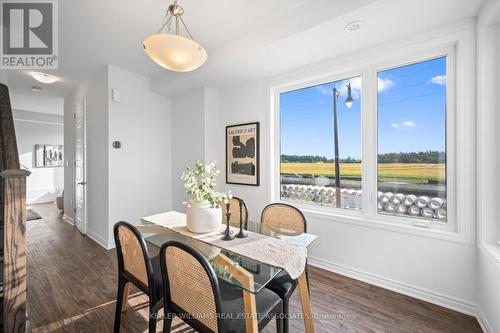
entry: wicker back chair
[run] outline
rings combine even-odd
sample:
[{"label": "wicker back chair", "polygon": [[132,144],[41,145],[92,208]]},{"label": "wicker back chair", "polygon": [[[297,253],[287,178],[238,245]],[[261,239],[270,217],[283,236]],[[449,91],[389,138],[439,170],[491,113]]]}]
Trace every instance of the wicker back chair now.
[{"label": "wicker back chair", "polygon": [[[219,281],[213,269],[206,258],[196,249],[182,242],[171,240],[162,245],[160,252],[160,259],[164,286],[165,312],[163,333],[170,332],[173,316],[177,315],[199,333],[237,333],[245,331],[245,323],[238,315],[243,313],[242,291],[224,281]],[[258,306],[267,309],[263,320],[259,323],[259,327],[264,327],[273,315],[278,315],[282,310],[281,301],[278,296],[268,290],[264,289],[262,294],[264,298],[257,296],[256,302]],[[281,322],[278,322],[278,332],[281,333]]]},{"label": "wicker back chair", "polygon": [[265,207],[261,216],[261,223],[271,228],[278,228],[283,230],[288,234],[299,234],[307,232],[307,223],[305,217],[301,211],[295,207],[284,203],[273,203]]},{"label": "wicker back chair", "polygon": [[[307,225],[306,218],[300,210],[293,206],[282,203],[273,203],[265,207],[261,216],[261,223],[267,226],[271,229],[280,229],[280,232],[286,235],[295,235],[307,232]],[[292,279],[285,271],[280,272],[266,287],[276,293],[281,299],[283,303],[283,316],[281,316],[282,319],[283,333],[289,333],[289,300],[294,291],[297,286],[297,281]],[[306,277],[307,275],[307,265],[306,267]]]},{"label": "wicker back chair", "polygon": [[114,235],[116,247],[118,263],[118,293],[115,313],[114,332],[120,332],[121,313],[127,310],[128,296],[131,282],[135,286],[149,296],[150,319],[149,322],[149,332],[156,332],[157,313],[163,306],[163,287],[161,279],[161,274],[158,257],[150,258],[146,244],[140,232],[132,225],[126,222],[118,222],[114,227]]},{"label": "wicker back chair", "polygon": [[[217,297],[219,286],[215,273],[208,262],[199,251],[183,243],[174,241],[169,241],[164,244],[160,251],[160,258],[164,283],[166,304],[167,311],[172,311],[177,314],[184,314],[183,318],[189,318],[189,320],[185,319],[192,327],[199,331],[207,332],[218,332],[221,325],[219,316],[216,315],[221,312],[221,308],[220,297]],[[166,314],[165,317],[170,316]]]},{"label": "wicker back chair", "polygon": [[[247,230],[248,220],[248,209],[246,203],[241,199],[233,196],[230,200],[230,211],[231,215],[230,218],[230,222],[231,226],[239,228],[240,222],[240,215],[243,222],[243,228]],[[226,206],[223,202],[221,205],[223,216],[223,223],[226,223]],[[241,204],[241,214],[240,211],[240,202]]]}]

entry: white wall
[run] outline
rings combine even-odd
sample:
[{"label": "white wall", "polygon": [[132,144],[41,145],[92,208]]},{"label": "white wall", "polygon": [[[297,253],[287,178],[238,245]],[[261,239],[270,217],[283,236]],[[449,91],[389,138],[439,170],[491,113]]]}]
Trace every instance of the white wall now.
[{"label": "white wall", "polygon": [[66,161],[65,168],[65,207],[71,207],[65,210],[67,215],[74,220],[74,185],[73,174],[75,129],[73,117],[77,103],[81,105],[86,98],[87,153],[86,157],[87,169],[87,188],[87,226],[88,234],[103,245],[107,246],[109,237],[108,218],[109,205],[108,166],[109,155],[108,142],[109,133],[108,124],[108,74],[107,67],[102,67],[91,79],[79,85],[73,94],[65,98],[65,156]]},{"label": "white wall", "polygon": [[[310,263],[407,294],[471,314],[475,314],[477,301],[476,284],[476,247],[472,239],[464,242],[446,240],[364,226],[355,225],[342,218],[328,217],[306,213],[309,231],[320,236],[310,249]],[[257,121],[261,122],[261,186],[257,187],[230,185],[223,185],[222,190],[231,189],[235,195],[243,198],[247,201],[252,219],[258,219],[263,208],[270,200],[269,148],[270,118],[269,110],[270,106],[269,89],[273,84],[278,84],[306,78],[311,74],[311,68],[333,72],[343,70],[348,66],[353,66],[353,58],[358,58],[362,61],[370,61],[370,57],[392,52],[410,43],[425,42],[434,38],[436,46],[440,44],[441,37],[453,33],[452,29],[466,29],[467,44],[460,46],[461,50],[465,50],[465,59],[470,59],[461,75],[467,75],[467,87],[473,87],[474,78],[471,63],[474,59],[473,21],[465,24],[459,24],[444,31],[435,31],[411,37],[411,42],[407,39],[348,55],[279,75],[219,91],[220,100],[219,119],[213,126],[218,126],[216,133],[224,133],[224,127],[229,124]],[[222,176],[225,171],[224,135],[216,135],[218,151],[217,156]],[[471,234],[474,235],[474,222],[468,214],[465,223]],[[176,131],[182,132],[188,129],[174,120]],[[466,98],[469,102],[474,100],[474,91],[468,90]],[[475,138],[469,138],[472,146]],[[475,155],[473,148],[468,154]],[[177,112],[174,101],[174,112]]]},{"label": "white wall", "polygon": [[185,211],[185,207],[182,203],[187,201],[188,197],[185,193],[183,183],[180,179],[182,174],[187,166],[193,165],[196,160],[204,161],[205,130],[204,123],[205,119],[204,115],[205,109],[205,93],[204,88],[173,97],[173,124],[175,124],[172,129],[173,138],[172,161],[172,177],[173,181],[172,188],[172,206],[174,210],[181,211]]},{"label": "white wall", "polygon": [[[207,163],[213,161],[217,161],[220,169],[224,163],[223,161],[218,159],[219,153],[217,148],[224,137],[224,133],[220,131],[221,122],[220,117],[219,93],[215,90],[203,86],[202,88],[173,97],[173,144],[172,177],[173,181],[172,186],[172,201],[173,209],[183,212],[187,209],[183,202],[187,202],[189,198],[185,192],[183,183],[180,179],[187,166],[193,166],[197,160]],[[218,179],[218,183],[221,184],[223,175]]]},{"label": "white wall", "polygon": [[53,202],[57,196],[61,193],[64,187],[64,167],[35,168],[35,159],[34,146],[37,144],[49,144],[64,145],[63,126],[63,117],[59,116],[20,110],[13,110],[14,122],[20,161],[20,163],[31,171],[30,175],[27,179],[27,201],[29,204],[34,203]]},{"label": "white wall", "polygon": [[[220,131],[220,102],[219,93],[215,90],[205,87],[205,124],[204,128],[205,140],[205,150],[204,155],[205,163],[208,163],[212,161],[217,161],[219,157],[217,148],[220,143],[220,141],[225,139],[224,131]],[[222,181],[222,175],[218,180]],[[222,168],[222,165],[218,166]]]},{"label": "white wall", "polygon": [[500,52],[499,5],[497,1],[489,0],[484,3],[478,17],[477,34],[477,90],[478,120],[477,124],[478,142],[478,159],[477,163],[478,177],[477,215],[478,227],[478,302],[480,310],[480,318],[483,326],[487,332],[500,332],[500,247],[497,242],[500,238],[500,193],[499,189],[500,179],[498,172],[500,168],[500,152],[497,145],[500,140],[498,129],[500,122],[499,112],[500,80]]},{"label": "white wall", "polygon": [[[158,95],[150,92],[150,80],[146,77],[109,65],[109,89],[119,89],[121,97],[120,103],[109,100],[109,211],[110,233],[115,222],[123,220],[136,224],[140,222],[140,218],[146,216],[170,210],[172,201],[171,163],[172,149],[172,105],[170,97]],[[120,141],[122,145],[120,149],[112,148],[112,141]]]},{"label": "white wall", "polygon": [[478,253],[478,291],[479,319],[485,333],[496,333],[500,332],[500,263],[498,257],[494,255],[489,251],[481,247]]},{"label": "white wall", "polygon": [[[150,93],[150,79],[113,66],[105,66],[89,80],[78,87],[75,93],[65,99],[65,118],[69,124],[74,124],[73,117],[75,103],[81,103],[84,97],[87,103],[87,221],[88,235],[101,245],[107,248],[114,247],[112,226],[121,219],[137,224],[141,217],[171,209],[171,138],[172,134],[171,115],[171,98]],[[66,147],[65,151],[68,164],[65,180],[66,187],[73,194],[74,127],[70,125],[65,128]],[[121,90],[121,102],[111,102],[111,88]],[[112,141],[121,141],[122,149],[112,148]],[[72,196],[66,196],[65,204],[73,205]],[[67,215],[73,217],[72,210]]]},{"label": "white wall", "polygon": [[[386,287],[403,289],[407,287],[413,291],[437,296],[435,302],[448,302],[458,309],[471,309],[475,303],[475,250],[473,245],[439,240],[353,225],[342,219],[328,219],[306,214],[309,232],[320,236],[310,248],[311,262],[341,273],[371,280],[371,282],[385,283]],[[251,219],[259,219],[260,213],[269,200],[269,175],[267,171],[269,163],[268,117],[266,113],[268,96],[266,82],[262,81],[225,91],[221,93],[221,113],[226,124],[260,121],[262,127],[261,136],[261,186],[256,188],[226,184],[225,189],[231,189],[235,195],[246,200],[249,208]],[[221,141],[219,147],[224,146]]]}]

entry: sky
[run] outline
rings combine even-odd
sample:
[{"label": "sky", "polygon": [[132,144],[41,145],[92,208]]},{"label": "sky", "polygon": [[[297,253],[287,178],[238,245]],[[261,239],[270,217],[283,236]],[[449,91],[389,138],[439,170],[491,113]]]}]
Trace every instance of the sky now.
[{"label": "sky", "polygon": [[[432,150],[445,151],[446,75],[446,58],[444,57],[378,72],[378,125],[378,153],[401,152],[414,152]],[[334,158],[333,104],[333,87],[335,86],[340,92],[338,107],[339,137],[339,154],[341,159],[349,157],[361,159],[361,104],[362,84],[360,77],[347,79],[280,94],[281,154],[292,155],[316,155]],[[351,108],[346,107],[347,90],[346,85],[351,83],[354,102]]]}]

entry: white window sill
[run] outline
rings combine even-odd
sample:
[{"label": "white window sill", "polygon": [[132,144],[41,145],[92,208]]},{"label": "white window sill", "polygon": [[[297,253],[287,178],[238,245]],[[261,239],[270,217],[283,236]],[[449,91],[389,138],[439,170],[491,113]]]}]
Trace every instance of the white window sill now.
[{"label": "white window sill", "polygon": [[[472,240],[467,234],[454,231],[441,230],[432,228],[432,226],[425,228],[412,225],[395,223],[387,221],[395,217],[386,217],[382,216],[374,217],[366,217],[361,211],[333,209],[324,207],[315,207],[311,205],[304,204],[287,201],[280,201],[280,202],[293,205],[300,209],[307,218],[315,218],[332,221],[338,223],[344,223],[363,227],[380,229],[399,233],[403,233],[422,237],[431,238],[460,243],[471,244]],[[423,223],[419,220],[413,220],[418,223]]]}]

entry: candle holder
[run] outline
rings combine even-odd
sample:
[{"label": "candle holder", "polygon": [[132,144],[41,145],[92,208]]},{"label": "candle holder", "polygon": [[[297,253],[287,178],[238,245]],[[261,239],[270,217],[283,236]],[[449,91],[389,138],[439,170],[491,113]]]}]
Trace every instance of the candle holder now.
[{"label": "candle holder", "polygon": [[238,234],[234,237],[241,238],[245,238],[249,235],[245,233],[244,234],[243,227],[243,222],[242,209],[243,201],[240,199],[238,199],[239,205],[240,215],[239,213],[240,218],[239,225],[240,229]]},{"label": "candle holder", "polygon": [[226,229],[224,233],[224,236],[220,239],[227,241],[233,240],[235,237],[233,233],[230,229],[230,215],[231,217],[230,208],[230,203],[229,200],[226,204],[226,222],[227,224]]}]

